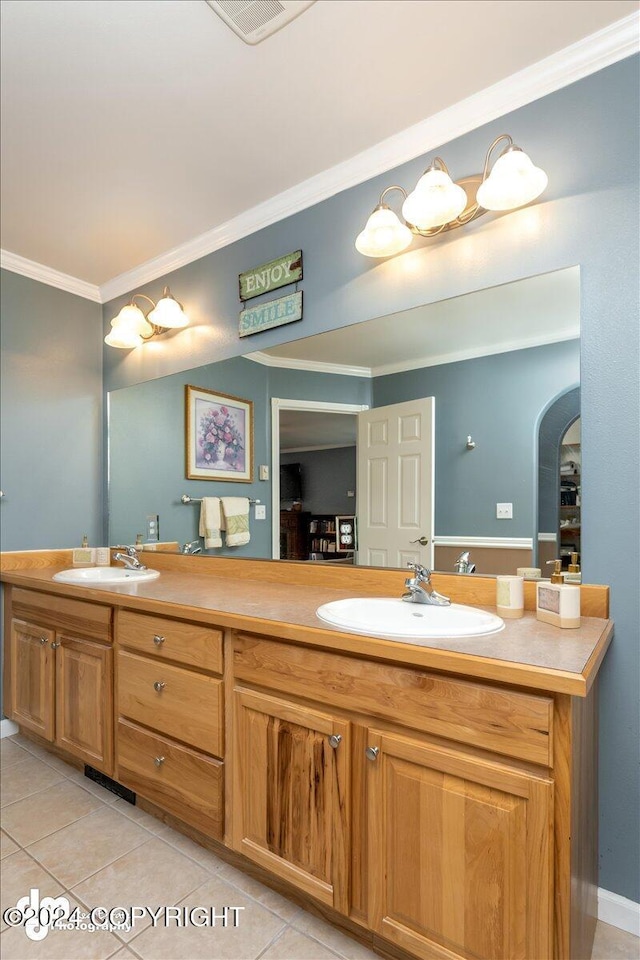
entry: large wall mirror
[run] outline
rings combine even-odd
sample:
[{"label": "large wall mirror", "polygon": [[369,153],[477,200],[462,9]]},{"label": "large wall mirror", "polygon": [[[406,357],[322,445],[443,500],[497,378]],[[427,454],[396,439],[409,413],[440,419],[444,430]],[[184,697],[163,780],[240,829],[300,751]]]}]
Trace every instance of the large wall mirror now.
[{"label": "large wall mirror", "polygon": [[[430,463],[432,522],[426,553],[414,546],[406,549],[439,569],[454,572],[459,554],[469,552],[478,574],[514,572],[518,566],[540,566],[553,556],[568,554],[579,538],[579,509],[566,510],[567,488],[571,485],[579,504],[581,475],[579,435],[574,428],[567,447],[567,431],[579,416],[580,320],[579,267],[572,267],[316,335],[259,351],[259,337],[252,338],[252,353],[111,392],[108,399],[109,481],[109,537],[111,544],[134,542],[138,533],[146,539],[146,517],[159,516],[159,539],[184,545],[198,539],[199,498],[248,496],[267,508],[264,521],[250,511],[250,542],[243,546],[218,548],[213,554],[265,558],[274,556],[311,562],[363,562],[356,539],[340,544],[335,517],[362,519],[372,496],[363,497],[362,467],[358,477],[358,413],[431,398],[434,429]],[[186,384],[252,401],[254,412],[254,477],[251,483],[185,480],[184,389]],[[260,479],[259,466],[268,467],[269,480]],[[396,554],[390,565],[402,565],[403,552]],[[567,519],[572,521],[571,544],[567,540]],[[357,525],[344,535],[357,537]],[[304,321],[290,330],[302,332]],[[184,505],[183,493],[193,500]]]}]

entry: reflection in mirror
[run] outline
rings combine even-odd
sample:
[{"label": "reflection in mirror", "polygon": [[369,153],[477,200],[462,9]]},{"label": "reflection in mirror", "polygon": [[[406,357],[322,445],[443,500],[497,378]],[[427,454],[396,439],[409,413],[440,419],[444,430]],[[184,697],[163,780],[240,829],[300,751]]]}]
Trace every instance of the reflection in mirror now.
[{"label": "reflection in mirror", "polygon": [[[358,560],[358,554],[310,549],[325,519],[354,515],[361,524],[365,503],[354,476],[357,443],[345,431],[353,417],[323,414],[321,406],[303,420],[297,411],[280,411],[279,432],[282,444],[273,452],[269,440],[273,398],[376,408],[432,397],[435,406],[433,555],[435,568],[452,572],[461,553],[469,550],[478,574],[510,573],[520,566],[536,566],[540,534],[560,536],[560,521],[553,526],[542,512],[543,493],[538,491],[540,467],[546,455],[539,429],[556,400],[579,386],[579,268],[574,267],[373,320],[112,392],[109,396],[109,542],[133,542],[150,514],[160,516],[159,540],[186,544],[198,538],[199,505],[182,505],[180,496],[249,496],[267,506],[267,520],[250,517],[250,543],[242,547],[217,549],[214,554],[265,558],[290,551],[291,537],[283,536],[283,528],[295,528],[299,559]],[[184,480],[184,388],[186,383],[253,401],[255,414],[255,479],[251,484]],[[299,463],[303,486],[300,496],[279,502],[280,463]],[[557,455],[556,488],[560,488],[558,433],[552,441]],[[269,480],[259,481],[259,465],[270,466]],[[507,517],[499,520],[497,504],[506,505]],[[412,540],[420,537],[418,516]],[[326,432],[333,422],[341,434]],[[476,447],[466,445],[471,435]]]}]

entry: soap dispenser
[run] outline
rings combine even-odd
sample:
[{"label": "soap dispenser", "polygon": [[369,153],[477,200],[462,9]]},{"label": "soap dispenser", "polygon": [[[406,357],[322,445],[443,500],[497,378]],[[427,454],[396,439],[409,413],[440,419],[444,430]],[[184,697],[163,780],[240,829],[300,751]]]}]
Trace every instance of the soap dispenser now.
[{"label": "soap dispenser", "polygon": [[554,564],[554,570],[549,581],[537,581],[537,596],[536,615],[538,620],[563,628],[580,628],[580,586],[566,583],[562,571],[560,558],[547,562]]},{"label": "soap dispenser", "polygon": [[569,584],[577,584],[581,583],[581,572],[578,560],[578,553],[574,552],[571,555],[571,561],[568,567],[568,571],[565,575],[565,582]]}]

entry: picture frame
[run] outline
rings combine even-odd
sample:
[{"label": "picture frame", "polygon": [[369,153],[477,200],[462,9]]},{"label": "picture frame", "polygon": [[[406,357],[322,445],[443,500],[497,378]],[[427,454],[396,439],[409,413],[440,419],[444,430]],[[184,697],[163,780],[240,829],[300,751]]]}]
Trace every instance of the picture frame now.
[{"label": "picture frame", "polygon": [[185,385],[185,432],[186,478],[191,479],[242,482],[253,482],[253,402],[229,395],[191,385]]}]

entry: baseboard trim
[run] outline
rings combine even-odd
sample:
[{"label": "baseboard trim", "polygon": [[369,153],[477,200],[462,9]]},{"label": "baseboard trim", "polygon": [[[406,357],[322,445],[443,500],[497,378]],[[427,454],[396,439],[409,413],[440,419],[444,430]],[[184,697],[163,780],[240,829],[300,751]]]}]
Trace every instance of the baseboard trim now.
[{"label": "baseboard trim", "polygon": [[616,927],[640,938],[640,904],[612,892],[598,888],[598,920]]},{"label": "baseboard trim", "polygon": [[18,725],[14,722],[9,719],[5,718],[0,721],[0,739],[11,736],[18,733],[19,729]]}]

